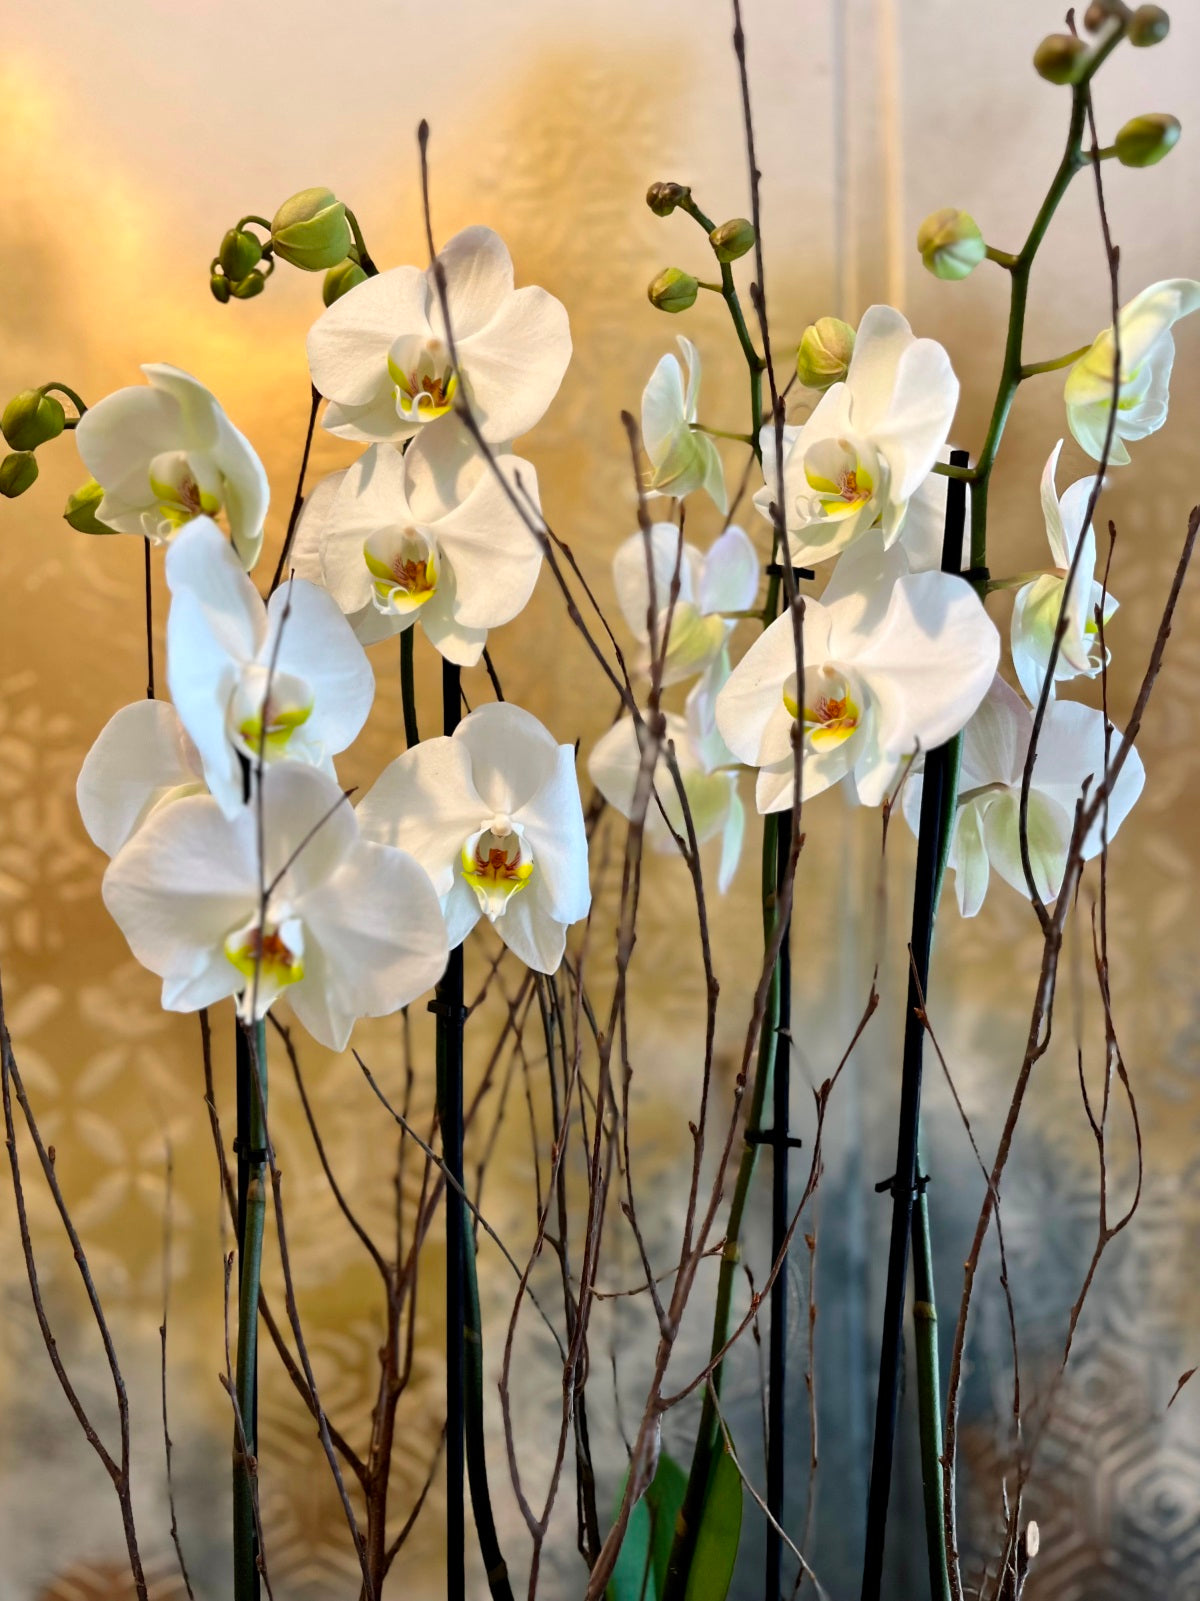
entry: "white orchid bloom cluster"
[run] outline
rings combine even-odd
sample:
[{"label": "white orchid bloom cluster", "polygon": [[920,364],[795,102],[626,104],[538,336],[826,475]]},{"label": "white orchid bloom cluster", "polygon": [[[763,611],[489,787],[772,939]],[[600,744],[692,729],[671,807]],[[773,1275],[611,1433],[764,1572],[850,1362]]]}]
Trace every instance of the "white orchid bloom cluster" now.
[{"label": "white orchid bloom cluster", "polygon": [[[571,350],[564,309],[541,289],[514,290],[507,249],[488,229],[466,229],[441,255],[451,318],[444,324],[433,274],[406,267],[365,281],[322,316],[309,338],[314,381],[331,399],[325,421],[331,431],[371,442],[359,460],[312,490],[298,530],[291,576],[264,602],[245,571],[260,551],[267,493],[262,467],[206,389],[172,367],[146,367],[150,388],[120,391],[83,416],[80,450],[103,490],[99,521],[168,543],[167,680],[173,702],[149,700],[119,710],[95,742],[77,782],[80,810],[91,838],[111,857],[102,894],[138,959],[163,979],[163,1007],[189,1011],[235,995],[243,1019],[260,1019],[281,995],[321,1043],[341,1050],[357,1017],[386,1015],[408,1004],[440,977],[449,951],[485,915],[511,949],[538,971],[553,972],[563,957],[566,929],[590,908],[587,843],[571,745],[560,746],[531,714],[500,702],[477,709],[451,738],[429,740],[392,764],[356,810],[338,783],[333,762],[360,734],[374,701],[374,675],[363,647],[419,623],[450,663],[477,663],[490,629],[516,616],[531,597],[542,555],[526,518],[537,513],[537,475],[507,444],[540,418],[560,383]],[[489,444],[481,450],[452,408],[463,395]]]}]

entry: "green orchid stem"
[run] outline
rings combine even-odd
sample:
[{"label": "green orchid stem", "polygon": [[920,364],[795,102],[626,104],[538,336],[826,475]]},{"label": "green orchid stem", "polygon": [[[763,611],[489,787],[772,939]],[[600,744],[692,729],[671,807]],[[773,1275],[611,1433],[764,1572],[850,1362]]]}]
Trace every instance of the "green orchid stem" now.
[{"label": "green orchid stem", "polygon": [[[719,1399],[723,1366],[715,1366],[710,1385],[705,1386],[701,1415],[684,1499],[678,1518],[662,1601],[679,1601],[684,1595],[715,1458],[723,1443],[714,1395]],[[747,1137],[739,1161],[719,1271],[709,1360],[717,1358],[729,1339],[734,1285],[741,1256],[740,1235],[762,1141]],[[774,1051],[780,1001],[779,964],[772,971],[760,1035],[746,1128],[747,1136],[761,1132]],[[764,946],[774,937],[776,914],[776,870],[780,814],[768,814],[764,819],[762,858],[762,901]]]},{"label": "green orchid stem", "polygon": [[711,437],[730,440],[753,446],[757,444],[756,438],[748,434],[714,428],[698,423],[689,424],[693,430]]},{"label": "green orchid stem", "polygon": [[1024,364],[1020,370],[1020,377],[1022,381],[1037,375],[1057,371],[1070,366],[1087,354],[1092,346],[1084,345],[1061,356],[1036,363]]},{"label": "green orchid stem", "polygon": [[1016,264],[1018,258],[1011,253],[988,245],[985,249],[986,258],[1007,270],[1011,270]]},{"label": "green orchid stem", "polygon": [[355,215],[350,209],[346,207],[346,216],[352,231],[358,255],[358,261],[364,272],[369,276],[378,275],[379,270],[368,252],[360,225]]},{"label": "green orchid stem", "polygon": [[[922,1492],[931,1592],[934,1601],[950,1601],[950,1584],[943,1517],[942,1436],[942,1405],[937,1330],[938,1326],[928,1203],[923,1187],[915,1200],[913,1225],[914,1343],[916,1359],[920,1448],[922,1468]],[[918,1165],[922,1166],[919,1146]]]},{"label": "green orchid stem", "polygon": [[252,223],[263,228],[270,236],[272,229],[272,224],[268,219],[254,214],[248,214],[239,220],[236,226],[236,232],[243,232],[248,224]]},{"label": "green orchid stem", "polygon": [[406,746],[410,750],[420,742],[415,691],[414,660],[414,642],[416,629],[414,624],[400,634],[401,668],[401,692]]},{"label": "green orchid stem", "polygon": [[67,385],[57,380],[40,386],[40,393],[45,394],[55,391],[65,396],[75,406],[78,416],[74,419],[67,419],[65,426],[69,428],[74,427],[79,418],[87,412],[88,408],[77,392]]},{"label": "green orchid stem", "polygon": [[[765,369],[765,363],[755,347],[748,330],[729,263],[720,263],[720,291],[728,307],[737,337],[750,372],[752,427],[752,435],[757,453],[762,421],[762,375]],[[693,218],[709,235],[713,232],[715,226],[690,197],[680,203],[680,208]]]},{"label": "green orchid stem", "polygon": [[260,1578],[255,1510],[257,1463],[257,1333],[266,1196],[265,1111],[267,1072],[265,1021],[251,1026],[238,1024],[236,1065],[238,1214],[238,1327],[235,1388],[244,1441],[244,1452],[235,1427],[233,1461],[234,1601],[260,1601]]}]

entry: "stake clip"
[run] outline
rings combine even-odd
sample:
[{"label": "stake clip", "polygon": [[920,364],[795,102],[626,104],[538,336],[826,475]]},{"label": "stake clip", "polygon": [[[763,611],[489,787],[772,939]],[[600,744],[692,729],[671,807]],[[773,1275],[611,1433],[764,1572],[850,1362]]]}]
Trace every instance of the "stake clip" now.
[{"label": "stake clip", "polygon": [[460,1002],[451,1002],[436,997],[427,1003],[427,1010],[438,1017],[460,1024],[465,1023],[470,1010]]},{"label": "stake clip", "polygon": [[[889,1192],[894,1196],[904,1193],[904,1185],[899,1183],[896,1174],[876,1183],[874,1187],[876,1193],[881,1194]],[[923,1195],[928,1184],[931,1180],[931,1174],[917,1174],[912,1186],[912,1192],[914,1196]]]}]

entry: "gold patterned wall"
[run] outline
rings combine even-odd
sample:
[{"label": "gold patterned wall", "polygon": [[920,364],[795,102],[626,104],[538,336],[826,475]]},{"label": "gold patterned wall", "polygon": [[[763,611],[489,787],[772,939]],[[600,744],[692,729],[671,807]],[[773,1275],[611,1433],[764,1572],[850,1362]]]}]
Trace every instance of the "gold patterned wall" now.
[{"label": "gold patterned wall", "polygon": [[[678,328],[647,306],[643,286],[663,264],[698,260],[685,219],[654,219],[640,198],[654,177],[686,178],[717,217],[746,210],[745,167],[727,9],[721,0],[629,0],[293,3],[59,0],[6,18],[1,62],[0,393],[61,378],[92,399],[135,380],[139,361],[172,361],[209,383],[255,445],[271,476],[270,552],[282,538],[308,408],[303,336],[318,307],[315,282],[282,270],[259,301],[220,307],[207,294],[207,264],[224,228],[309,183],[329,183],[357,208],[377,260],[422,260],[414,127],[431,119],[434,224],[441,239],[475,221],[504,233],[522,281],[543,283],[569,307],[576,354],[558,401],[525,450],[537,464],[547,514],[606,598],[610,554],[634,523],[620,418]],[[158,1390],[167,1150],[171,1156],[168,1373],[181,1533],[200,1595],[227,1595],[228,1400],[220,1387],[224,1232],[194,1018],[165,1016],[98,899],[102,860],[83,835],[72,793],[81,758],[107,717],[144,691],[140,548],[130,539],[87,540],[57,517],[81,471],[66,440],[47,450],[36,490],[0,508],[0,960],[13,1045],[102,1291],[131,1384],[137,1507],[155,1596],[183,1594],[168,1539]],[[1114,1002],[1142,1115],[1148,1181],[1139,1218],[1105,1260],[1030,1490],[1044,1543],[1026,1595],[1062,1601],[1200,1595],[1200,1392],[1166,1405],[1180,1373],[1200,1360],[1195,1262],[1200,1213],[1196,885],[1200,594],[1188,591],[1144,733],[1147,791],[1113,851]],[[773,324],[785,349],[813,317],[895,298],[921,332],[944,340],[964,381],[956,442],[979,446],[1004,332],[1000,274],[945,286],[923,275],[911,243],[919,218],[943,203],[965,204],[1001,245],[1017,242],[1058,153],[1065,105],[1027,64],[1056,7],[961,0],[747,0]],[[886,1219],[872,1184],[890,1170],[911,845],[893,838],[885,919],[885,1000],[832,1113],[819,1278],[822,1452],[813,1558],[831,1596],[855,1594]],[[0,1186],[0,1601],[96,1601],[128,1592],[115,1498],[56,1389],[32,1315],[7,1184]],[[1067,1027],[1039,1071],[1003,1201],[1030,1394],[1050,1382],[1095,1225],[1096,1170]],[[689,894],[677,863],[651,864],[634,979],[636,1164],[657,1202],[653,1248],[667,1253],[685,1199],[690,1149],[678,1108],[694,1091],[703,988],[698,963],[678,954]],[[948,909],[939,935],[932,1014],[982,1148],[991,1149],[1020,1055],[1039,947],[1030,907],[998,885],[972,924]],[[307,1136],[285,1057],[273,1063],[276,1127],[298,1291],[327,1407],[360,1437],[367,1426],[379,1329],[378,1284],[351,1248]],[[853,1027],[876,948],[876,822],[829,795],[810,809],[797,956],[798,1078],[820,1083]],[[1169,427],[1144,444],[1103,505],[1116,524],[1113,715],[1128,713],[1200,478],[1200,327],[1182,326]],[[1156,277],[1200,274],[1200,146],[1187,128],[1200,19],[1181,14],[1168,47],[1114,59],[1098,99],[1107,127],[1140,110],[1174,109],[1186,122],[1181,148],[1159,169],[1108,175],[1125,297]],[[307,1414],[268,1349],[262,1379],[264,1524],[278,1601],[354,1597],[357,1572]],[[527,614],[493,641],[506,692],[586,751],[614,710],[545,576]],[[352,1062],[301,1043],[301,1061],[339,1181],[372,1226],[389,1226],[396,1133]],[[1003,1304],[987,1257],[965,1399],[970,1538],[986,1544],[1011,1460]],[[1086,341],[1108,316],[1095,203],[1080,180],[1036,274],[1029,347],[1047,355]],[[1021,395],[996,487],[992,569],[1025,570],[1041,559],[1037,475],[1064,422],[1058,378]],[[981,1184],[945,1083],[930,1074],[927,1149],[941,1285],[952,1306]],[[109,1439],[115,1424],[100,1351],[44,1186],[27,1185],[48,1305],[61,1345]],[[432,1287],[422,1298],[395,1473],[399,1515],[419,1492],[440,1428],[440,1316]],[[714,913],[725,1005],[718,1045],[725,1089],[746,1019],[757,919],[751,846],[740,882]],[[528,1135],[515,1113],[500,1120],[484,1210],[520,1256],[533,1239]],[[607,1365],[646,1325],[619,1302],[598,1321],[592,1360],[603,1498],[615,1494],[624,1463]],[[717,305],[699,305],[686,327],[704,348],[709,421],[744,428],[739,366]],[[377,712],[339,772],[365,786],[400,747],[398,662],[379,646]],[[551,1448],[557,1377],[531,1341],[514,1397],[535,1480]],[[387,1592],[421,1599],[441,1593],[437,1487]],[[543,1595],[583,1593],[569,1513],[549,1539]],[[355,1037],[389,1091],[402,1089],[397,1025],[373,1024]],[[493,1480],[511,1565],[524,1572],[523,1534],[494,1428]],[[508,1268],[481,1249],[485,1327],[504,1328],[513,1294]],[[921,1540],[896,1539],[889,1594],[922,1594]],[[411,1116],[425,1126],[433,1107],[428,1042],[418,1027]],[[755,1369],[750,1358],[733,1378],[730,1412],[755,1437]],[[231,1021],[218,1019],[217,1099],[231,1128]],[[803,1263],[793,1282],[796,1351],[807,1342]],[[349,459],[328,436],[315,446],[315,475]],[[610,1284],[636,1269],[629,1240],[614,1242]],[[643,1375],[631,1359],[616,1398],[632,1410]],[[424,715],[437,715],[435,662],[422,661]],[[898,1487],[898,1527],[919,1529],[918,1501]],[[1132,1145],[1118,1138],[1116,1183],[1128,1183]],[[684,1415],[668,1422],[668,1443],[687,1449]],[[703,1346],[702,1318],[682,1341],[685,1359]],[[757,1594],[749,1558],[737,1594]]]}]

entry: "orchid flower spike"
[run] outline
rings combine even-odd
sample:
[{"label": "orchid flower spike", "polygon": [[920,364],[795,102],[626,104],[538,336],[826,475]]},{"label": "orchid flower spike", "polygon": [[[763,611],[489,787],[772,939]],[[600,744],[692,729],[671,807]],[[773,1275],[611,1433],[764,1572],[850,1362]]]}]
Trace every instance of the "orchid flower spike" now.
[{"label": "orchid flower spike", "polygon": [[[1095,578],[1096,538],[1092,524],[1083,525],[1096,482],[1092,476],[1074,482],[1059,499],[1054,485],[1057,464],[1063,441],[1059,441],[1046,463],[1041,482],[1041,500],[1055,572],[1043,575],[1020,588],[1016,594],[1011,625],[1011,648],[1014,668],[1025,695],[1035,704],[1040,695],[1060,617],[1065,603],[1068,617],[1059,648],[1049,695],[1055,695],[1055,684],[1081,676],[1096,677],[1110,654],[1099,650],[1098,610],[1106,625],[1119,606]],[[1066,589],[1066,576],[1082,540],[1082,548],[1068,596]]]},{"label": "orchid flower spike", "polygon": [[[1120,310],[1118,320],[1121,370],[1119,396],[1108,458],[1109,465],[1123,465],[1131,461],[1125,440],[1139,440],[1160,429],[1166,420],[1175,347],[1171,329],[1178,320],[1200,308],[1200,282],[1187,279],[1170,279],[1150,285]],[[1089,350],[1069,369],[1064,392],[1068,424],[1075,439],[1094,460],[1102,459],[1113,403],[1115,350],[1112,327],[1098,334]]]},{"label": "orchid flower spike", "polygon": [[226,817],[212,796],[192,796],[156,810],[112,860],[103,879],[103,898],[139,962],[163,979],[162,1005],[170,1011],[194,1011],[236,994],[242,1019],[261,1018],[282,993],[313,1037],[334,1051],[344,1049],[357,1017],[387,1015],[408,1004],[436,982],[448,958],[446,936],[437,896],[425,872],[404,852],[361,838],[353,809],[332,779],[315,769],[285,764],[266,771],[262,786],[264,860],[259,861],[256,806]]},{"label": "orchid flower spike", "polygon": [[[1020,853],[1020,796],[1034,713],[998,675],[964,732],[958,803],[948,862],[955,871],[955,888],[961,915],[972,918],[979,910],[987,891],[991,869],[1024,896],[1028,891]],[[1102,711],[1075,702],[1054,702],[1047,706],[1032,774],[1027,816],[1029,855],[1039,896],[1047,904],[1057,897],[1064,877],[1077,806],[1087,784],[1090,795],[1104,775],[1106,756],[1105,720]],[[1105,810],[1083,843],[1083,860],[1092,859],[1116,833],[1142,791],[1145,773],[1137,748],[1133,748],[1114,784]],[[923,775],[915,771],[905,784],[902,806],[914,833],[918,831]]]},{"label": "orchid flower spike", "polygon": [[335,489],[310,495],[297,532],[295,569],[325,586],[364,645],[419,625],[445,659],[466,667],[478,663],[490,629],[512,620],[528,603],[540,570],[543,550],[519,509],[537,515],[537,477],[531,465],[509,454],[497,455],[491,465],[463,430],[427,430],[402,453],[389,443],[372,446],[338,478]]},{"label": "orchid flower spike", "polygon": [[[640,672],[649,673],[654,653],[663,655],[663,684],[671,684],[703,671],[718,659],[736,622],[722,614],[748,610],[754,604],[759,582],[759,561],[753,546],[744,531],[733,524],[720,535],[706,555],[682,539],[681,531],[673,523],[655,523],[646,538],[639,530],[622,543],[613,558],[613,576],[618,602],[629,629],[642,647],[637,665]],[[678,578],[678,593],[672,605],[672,590]],[[664,630],[668,630],[663,654]]]},{"label": "orchid flower spike", "polygon": [[82,764],[75,790],[81,817],[91,840],[111,858],[158,807],[189,795],[208,793],[199,752],[187,734],[174,707],[168,701],[143,699],[121,708],[105,725]]},{"label": "orchid flower spike", "polygon": [[[958,732],[979,704],[995,672],[1000,650],[999,635],[972,589],[958,577],[938,572],[900,574],[889,587],[886,581],[867,582],[859,562],[854,586],[838,584],[841,567],[820,601],[806,599],[802,626],[803,683],[797,679],[797,656],[791,614],[784,613],[762,634],[735,669],[716,702],[717,726],[735,756],[759,769],[755,799],[760,814],[787,809],[795,800],[793,727],[801,729],[802,797],[807,800],[852,773],[860,802],[874,806],[882,803],[906,758],[941,744]],[[881,553],[881,565],[900,560],[890,551]]]},{"label": "orchid flower spike", "polygon": [[247,571],[254,566],[261,548],[269,491],[265,471],[247,440],[230,422],[212,394],[195,379],[171,365],[143,365],[149,384],[117,390],[84,413],[75,428],[75,438],[83,463],[105,491],[96,512],[97,520],[118,531],[145,536],[154,542],[168,542],[193,519],[224,517],[239,561]]},{"label": "orchid flower spike", "polygon": [[696,346],[684,336],[676,339],[687,366],[686,384],[679,360],[669,352],[661,358],[645,388],[642,401],[642,441],[651,465],[645,492],[650,497],[663,496],[682,497],[698,489],[706,489],[723,515],[727,509],[727,496],[721,459],[714,439],[696,428],[702,363]]},{"label": "orchid flower spike", "polygon": [[[439,254],[450,320],[447,331],[434,271],[405,265],[366,279],[333,303],[309,330],[308,354],[313,384],[329,401],[323,426],[337,436],[366,442],[403,441],[452,412],[462,384],[483,438],[492,444],[507,444],[536,425],[557,393],[572,351],[567,315],[561,303],[539,287],[514,288],[512,261],[502,239],[488,228],[470,227],[455,235]],[[452,364],[451,339],[460,365]]]},{"label": "orchid flower spike", "polygon": [[[665,739],[672,747],[697,843],[702,845],[717,837],[722,842],[717,882],[720,893],[726,892],[736,872],[745,832],[745,811],[738,792],[739,769],[713,721],[713,693],[723,680],[705,676],[688,696],[685,716],[667,713]],[[623,714],[594,746],[588,764],[589,775],[606,801],[625,818],[633,817],[642,761],[638,729],[631,714]],[[653,774],[653,792],[646,797],[644,823],[646,839],[653,849],[667,853],[678,849],[677,840],[689,841],[681,798],[661,749]]]},{"label": "orchid flower spike", "polygon": [[430,875],[441,898],[451,947],[459,946],[481,916],[486,916],[507,946],[532,970],[553,973],[564,956],[566,927],[586,916],[590,906],[587,840],[571,745],[559,745],[535,717],[511,703],[488,703],[464,718],[452,736],[424,740],[392,762],[360,803],[358,813],[365,836],[410,852]]},{"label": "orchid flower spike", "polygon": [[333,775],[332,758],[354,740],[367,719],[374,695],[374,676],[363,650],[332,598],[318,587],[297,578],[279,587],[266,606],[213,523],[202,518],[177,538],[167,554],[166,577],[173,596],[167,624],[168,685],[181,722],[199,754],[208,787],[227,817],[236,814],[245,800],[244,764],[303,761]]},{"label": "orchid flower spike", "polygon": [[[946,442],[957,404],[959,385],[944,347],[930,339],[916,339],[903,315],[888,306],[873,306],[863,315],[845,381],[829,387],[805,424],[783,427],[782,508],[792,561],[810,564],[830,559],[871,529],[881,528],[885,546],[899,538],[911,498],[927,477]],[[765,486],[753,497],[757,509],[769,520],[780,493],[780,470],[774,422],[760,432]]]}]

